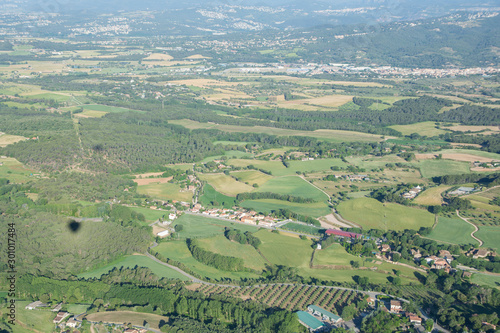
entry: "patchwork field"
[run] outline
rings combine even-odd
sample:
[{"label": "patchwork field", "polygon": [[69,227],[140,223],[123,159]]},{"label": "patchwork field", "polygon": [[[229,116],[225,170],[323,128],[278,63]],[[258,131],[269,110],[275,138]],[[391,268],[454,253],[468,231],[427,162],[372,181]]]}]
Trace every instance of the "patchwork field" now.
[{"label": "patchwork field", "polygon": [[146,219],[147,222],[153,222],[164,216],[166,214],[168,214],[168,212],[161,210],[156,210],[144,207],[131,207],[133,210],[144,215]]},{"label": "patchwork field", "polygon": [[491,248],[496,250],[500,250],[500,227],[496,226],[481,226],[480,228],[479,226],[479,231],[475,233],[475,236],[482,240],[484,242],[483,247]]},{"label": "patchwork field", "polygon": [[233,178],[224,174],[203,174],[199,173],[201,174],[197,174],[198,178],[204,181],[206,181],[212,186],[219,192],[230,196],[234,196],[239,193],[254,191],[253,187],[242,182],[238,182]]},{"label": "patchwork field", "polygon": [[259,228],[255,226],[232,222],[216,218],[205,217],[200,215],[184,214],[176,220],[174,224],[179,224],[183,226],[183,230],[176,234],[181,238],[197,238],[214,236],[223,233],[225,228],[228,227],[238,229],[243,232],[247,231],[254,232]]},{"label": "patchwork field", "polygon": [[295,175],[297,171],[302,172],[309,172],[329,171],[331,166],[346,167],[346,163],[344,163],[341,159],[333,158],[328,159],[320,159],[304,161],[300,161],[294,160],[288,161],[290,167],[286,168],[277,170],[272,174],[278,176],[287,175]]},{"label": "patchwork field", "polygon": [[144,326],[144,320],[148,322],[150,328],[159,329],[160,322],[168,322],[168,317],[147,313],[142,313],[130,311],[110,311],[106,312],[99,312],[90,314],[86,316],[86,320],[93,321],[114,324],[125,324],[130,323],[137,326]]},{"label": "patchwork field", "polygon": [[360,198],[341,202],[338,206],[338,211],[345,219],[356,223],[367,229],[371,228],[385,230],[397,230],[412,229],[417,230],[421,227],[431,227],[434,223],[434,215],[424,210],[407,207],[393,203],[381,203],[375,199],[367,198]]},{"label": "patchwork field", "polygon": [[437,225],[427,237],[434,240],[452,244],[472,244],[476,246],[478,245],[478,242],[471,237],[470,235],[474,230],[473,226],[458,218],[450,218],[439,216]]},{"label": "patchwork field", "polygon": [[450,188],[452,187],[450,186],[446,186],[442,185],[442,186],[433,187],[425,190],[418,195],[413,201],[414,203],[422,205],[440,205],[443,203],[443,199],[441,195],[444,192]]},{"label": "patchwork field", "polygon": [[494,154],[496,158],[491,158],[487,157],[464,153],[458,151],[454,153],[443,153],[439,152],[426,154],[417,154],[415,155],[418,160],[435,159],[440,153],[443,159],[458,161],[467,162],[476,162],[476,161],[484,163],[495,161],[500,161],[500,155]]},{"label": "patchwork field", "polygon": [[150,268],[152,272],[156,275],[161,278],[163,277],[175,279],[188,280],[185,276],[172,269],[161,264],[143,255],[132,255],[121,258],[117,261],[91,271],[79,274],[78,277],[87,279],[90,278],[98,278],[102,275],[107,273],[113,269],[123,267],[130,268],[134,268],[135,266],[142,267],[146,267]]},{"label": "patchwork field", "polygon": [[445,130],[438,128],[435,122],[428,121],[430,122],[424,122],[406,125],[394,125],[389,127],[401,133],[406,136],[407,136],[413,133],[417,133],[423,136],[427,136],[431,137],[450,132],[450,131]]},{"label": "patchwork field", "polygon": [[227,132],[258,133],[281,136],[302,136],[313,137],[327,141],[336,142],[348,142],[352,141],[361,142],[378,142],[383,141],[382,136],[353,131],[331,130],[322,129],[324,130],[307,131],[293,130],[270,127],[256,126],[247,126],[227,125],[208,123],[202,123],[190,120],[183,119],[181,120],[169,120],[169,123],[181,125],[189,129],[212,128]]},{"label": "patchwork field", "polygon": [[199,240],[199,244],[205,249],[218,254],[240,258],[244,260],[244,266],[253,269],[257,271],[261,271],[265,268],[266,262],[252,246],[247,244],[243,245],[229,240],[223,235],[219,235],[214,237],[202,239]]},{"label": "patchwork field", "polygon": [[165,200],[177,200],[184,201],[188,202],[192,200],[193,192],[185,190],[182,190],[178,184],[168,183],[163,183],[157,184],[153,183],[148,185],[142,185],[137,187],[137,192],[141,194],[146,194],[156,199]]}]

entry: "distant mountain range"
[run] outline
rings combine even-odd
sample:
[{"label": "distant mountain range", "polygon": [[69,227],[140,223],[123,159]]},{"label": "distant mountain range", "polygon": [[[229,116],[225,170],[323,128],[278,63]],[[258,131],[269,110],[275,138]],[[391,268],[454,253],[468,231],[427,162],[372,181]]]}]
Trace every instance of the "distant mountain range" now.
[{"label": "distant mountain range", "polygon": [[97,16],[101,14],[140,11],[150,11],[161,12],[164,18],[175,24],[190,25],[195,24],[197,28],[221,31],[261,30],[269,28],[280,29],[303,28],[326,24],[334,25],[364,23],[372,24],[376,23],[422,19],[443,16],[457,11],[468,10],[472,11],[500,9],[499,1],[449,0],[424,0],[420,1],[408,0],[349,0],[326,1],[318,0],[310,2],[299,0],[271,0],[267,1],[257,0],[210,0],[206,1],[192,0],[179,1],[165,0],[161,1],[153,0],[43,0],[3,0],[8,4],[12,4],[21,11],[42,13],[54,12],[65,15],[86,16]]}]

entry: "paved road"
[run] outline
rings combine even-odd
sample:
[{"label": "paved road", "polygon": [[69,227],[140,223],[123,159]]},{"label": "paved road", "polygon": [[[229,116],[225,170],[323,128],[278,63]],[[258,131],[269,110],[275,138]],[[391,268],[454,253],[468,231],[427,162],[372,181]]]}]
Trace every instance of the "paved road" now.
[{"label": "paved road", "polygon": [[478,238],[475,236],[473,235],[479,230],[478,227],[476,225],[468,221],[469,220],[461,216],[460,215],[458,210],[456,210],[456,213],[458,217],[474,227],[475,230],[471,233],[471,237],[478,241],[479,242],[479,246],[477,247],[481,247],[483,245],[483,241]]}]

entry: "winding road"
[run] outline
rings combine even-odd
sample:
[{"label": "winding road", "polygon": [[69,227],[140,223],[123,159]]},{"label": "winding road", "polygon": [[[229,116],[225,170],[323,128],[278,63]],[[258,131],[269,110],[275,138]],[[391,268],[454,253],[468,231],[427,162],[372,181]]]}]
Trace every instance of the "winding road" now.
[{"label": "winding road", "polygon": [[469,224],[473,226],[475,230],[471,233],[471,237],[478,241],[479,242],[479,246],[477,247],[481,247],[483,245],[483,241],[478,238],[475,236],[473,235],[479,230],[478,227],[476,225],[468,221],[469,220],[461,216],[460,215],[458,210],[456,210],[456,213],[458,217]]}]

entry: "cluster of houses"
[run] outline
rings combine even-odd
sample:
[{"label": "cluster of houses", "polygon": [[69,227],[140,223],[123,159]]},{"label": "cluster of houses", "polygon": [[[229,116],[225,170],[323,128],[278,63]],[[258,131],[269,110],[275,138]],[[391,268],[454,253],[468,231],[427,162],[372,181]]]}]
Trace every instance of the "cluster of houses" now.
[{"label": "cluster of houses", "polygon": [[194,213],[199,213],[213,217],[225,218],[228,219],[256,225],[267,226],[271,226],[279,220],[279,219],[275,217],[262,215],[257,213],[256,211],[250,210],[238,209],[240,210],[225,209],[213,208],[204,210],[200,204],[196,204],[190,211]]},{"label": "cluster of houses", "polygon": [[[418,249],[410,249],[411,252],[415,261],[420,262],[424,260],[430,265],[430,269],[442,269],[446,271],[444,272],[450,273],[453,269],[451,266],[451,262],[455,259],[448,250],[439,250],[439,256],[428,256],[423,258],[422,255]],[[380,252],[375,255],[379,259],[392,261],[394,254],[399,253],[391,250],[390,245],[386,244],[381,244],[379,247]],[[420,267],[424,269],[428,269],[428,267],[422,266]]]},{"label": "cluster of houses", "polygon": [[296,311],[300,323],[304,326],[311,332],[318,332],[329,331],[333,325],[337,327],[344,322],[341,317],[316,305],[309,305],[307,308],[307,312],[303,311]]},{"label": "cluster of houses", "polygon": [[[53,312],[57,312],[57,316],[53,319],[53,323],[57,325],[60,329],[71,328],[77,328],[81,326],[81,321],[78,321],[74,316],[70,317],[67,321],[63,321],[68,317],[72,315],[68,312],[60,311],[62,307],[62,303],[59,303],[50,310]],[[35,301],[25,306],[25,309],[30,310],[36,310],[40,308],[45,308],[50,306],[40,301]]]},{"label": "cluster of houses", "polygon": [[418,184],[417,186],[409,190],[409,191],[402,194],[402,197],[406,199],[414,199],[422,190],[422,189]]},{"label": "cluster of houses", "polygon": [[409,322],[418,325],[422,325],[422,318],[417,315],[413,313],[408,312],[404,310],[401,301],[395,300],[391,300],[388,302],[376,299],[370,296],[366,300],[369,306],[373,307],[377,307],[377,301],[379,306],[381,310],[389,313],[396,314],[399,316],[404,316],[408,318]]}]

